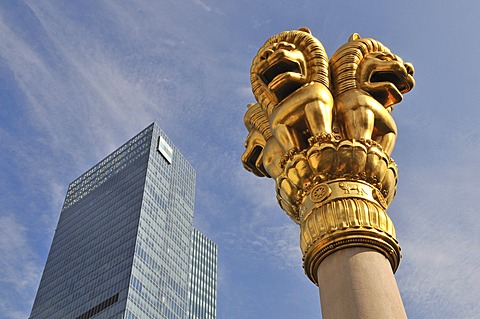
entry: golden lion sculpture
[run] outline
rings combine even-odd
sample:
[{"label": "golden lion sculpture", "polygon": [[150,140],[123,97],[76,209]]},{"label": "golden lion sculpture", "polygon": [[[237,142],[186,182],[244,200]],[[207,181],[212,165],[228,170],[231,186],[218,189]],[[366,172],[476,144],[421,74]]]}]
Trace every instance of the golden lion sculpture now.
[{"label": "golden lion sculpture", "polygon": [[277,141],[273,136],[269,125],[268,118],[265,112],[258,103],[248,105],[248,109],[244,117],[245,126],[249,132],[245,142],[245,150],[242,156],[242,160],[245,169],[260,177],[268,177],[275,178],[282,172],[281,161],[284,153]]},{"label": "golden lion sculpture", "polygon": [[350,37],[348,42],[343,45],[335,52],[330,61],[330,68],[332,80],[332,89],[335,101],[336,120],[344,130],[344,137],[348,139],[362,140],[367,141],[372,140],[381,145],[386,154],[390,155],[394,147],[397,131],[395,123],[390,114],[394,104],[401,102],[404,93],[409,92],[415,84],[413,77],[414,69],[412,64],[403,62],[399,57],[391,53],[389,49],[378,41],[370,38],[362,38],[356,33]]},{"label": "golden lion sculpture", "polygon": [[255,97],[267,116],[272,134],[286,153],[292,150],[300,151],[308,146],[308,137],[313,136],[331,135],[332,123],[333,98],[329,89],[328,58],[322,45],[311,33],[309,29],[303,28],[299,30],[283,32],[268,39],[258,52],[253,61],[251,69],[251,79],[252,89]]},{"label": "golden lion sculpture", "polygon": [[241,158],[245,168],[256,175],[275,178],[281,173],[282,167],[280,158],[305,150],[315,141],[326,141],[346,139],[362,141],[368,144],[375,143],[389,156],[394,148],[397,131],[395,123],[390,114],[394,105],[402,101],[402,94],[409,92],[415,84],[413,76],[415,68],[409,63],[405,63],[380,42],[370,38],[362,38],[356,33],[334,53],[330,61],[322,45],[306,27],[298,30],[282,32],[268,39],[258,52],[253,61],[251,69],[251,78],[252,90],[258,103],[249,105],[244,121],[249,132],[245,144],[246,149]]}]

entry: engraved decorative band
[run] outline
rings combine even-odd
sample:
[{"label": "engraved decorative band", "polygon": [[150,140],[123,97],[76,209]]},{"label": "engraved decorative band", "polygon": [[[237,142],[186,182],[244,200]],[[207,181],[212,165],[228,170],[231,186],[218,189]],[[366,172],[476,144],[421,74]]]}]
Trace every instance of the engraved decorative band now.
[{"label": "engraved decorative band", "polygon": [[380,191],[375,187],[363,181],[354,181],[342,179],[339,179],[315,185],[305,197],[304,196],[303,204],[300,209],[300,216],[301,220],[308,218],[308,212],[312,212],[314,208],[325,204],[331,201],[346,198],[360,198],[374,203],[380,206],[384,209],[386,208],[386,202]]}]

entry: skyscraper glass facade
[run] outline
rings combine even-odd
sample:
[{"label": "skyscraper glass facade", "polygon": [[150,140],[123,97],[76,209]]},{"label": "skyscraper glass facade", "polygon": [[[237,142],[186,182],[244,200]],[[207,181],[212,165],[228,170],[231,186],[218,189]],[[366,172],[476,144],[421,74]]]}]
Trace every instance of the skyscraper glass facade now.
[{"label": "skyscraper glass facade", "polygon": [[189,293],[189,302],[190,302],[188,319],[216,319],[216,289],[217,267],[217,248],[216,244],[196,229],[193,229],[192,238],[192,248],[190,258],[190,269],[189,274],[190,278]]},{"label": "skyscraper glass facade", "polygon": [[[29,318],[70,318],[77,319],[100,318],[186,318],[190,312],[190,288],[191,257],[196,249],[193,244],[192,234],[198,232],[192,227],[195,183],[195,171],[156,124],[152,124],[70,184],[31,314]],[[215,262],[214,290],[210,292],[216,296],[216,266]]]}]

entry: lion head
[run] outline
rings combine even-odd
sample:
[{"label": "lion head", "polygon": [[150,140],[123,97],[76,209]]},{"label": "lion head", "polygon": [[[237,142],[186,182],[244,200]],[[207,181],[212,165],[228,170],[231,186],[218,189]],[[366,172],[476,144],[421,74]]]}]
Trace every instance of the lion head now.
[{"label": "lion head", "polygon": [[328,65],[328,57],[322,45],[316,38],[312,36],[310,30],[306,28],[302,28],[298,30],[282,32],[268,39],[258,52],[253,61],[251,69],[251,79],[252,89],[255,97],[270,116],[276,105],[302,86],[311,82],[319,82],[329,88]]},{"label": "lion head", "polygon": [[280,162],[283,157],[284,153],[277,141],[273,136],[269,124],[268,119],[265,112],[258,103],[248,105],[244,118],[244,123],[249,133],[245,141],[245,149],[241,159],[245,169],[260,177],[267,177],[276,178],[282,171]]},{"label": "lion head", "polygon": [[401,58],[391,53],[389,49],[380,42],[374,39],[368,38],[362,38],[356,33],[350,37],[349,41],[342,46],[335,52],[330,61],[330,69],[332,80],[333,95],[337,96],[351,89],[358,88],[367,92],[385,107],[401,102],[402,98],[402,94],[409,92],[413,87],[415,83],[413,76],[414,72],[413,64],[408,63],[404,63]]},{"label": "lion head", "polygon": [[263,151],[266,144],[266,140],[272,136],[267,117],[263,109],[261,109],[260,105],[256,103],[257,104],[249,104],[244,117],[244,123],[249,133],[245,141],[245,150],[242,156],[242,161],[245,169],[260,177],[268,176],[265,170],[263,162]]}]

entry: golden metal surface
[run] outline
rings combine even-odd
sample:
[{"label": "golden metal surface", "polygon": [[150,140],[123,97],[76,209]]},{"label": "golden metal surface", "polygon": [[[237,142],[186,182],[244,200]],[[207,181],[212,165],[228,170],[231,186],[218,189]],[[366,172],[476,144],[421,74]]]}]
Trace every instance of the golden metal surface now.
[{"label": "golden metal surface", "polygon": [[386,256],[395,272],[400,261],[400,246],[396,243],[394,225],[385,211],[395,196],[398,173],[396,163],[389,157],[395,145],[397,129],[391,113],[395,104],[401,102],[404,93],[408,92],[415,86],[413,66],[392,53],[379,41],[354,34],[337,50],[329,61],[323,46],[306,27],[298,30],[282,32],[268,39],[255,56],[251,69],[252,90],[258,103],[249,105],[243,121],[248,131],[242,158],[243,166],[255,175],[273,178],[276,182],[276,195],[279,205],[293,221],[300,225],[300,243],[306,275],[316,284],[316,271],[322,260],[336,250],[354,246],[372,247]]}]

